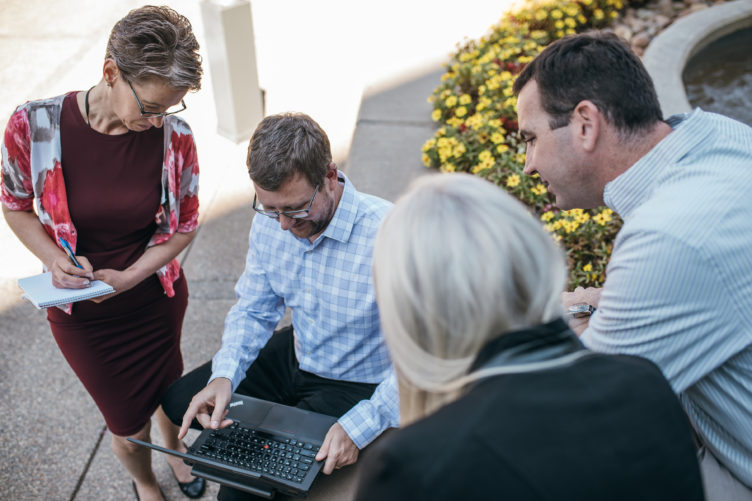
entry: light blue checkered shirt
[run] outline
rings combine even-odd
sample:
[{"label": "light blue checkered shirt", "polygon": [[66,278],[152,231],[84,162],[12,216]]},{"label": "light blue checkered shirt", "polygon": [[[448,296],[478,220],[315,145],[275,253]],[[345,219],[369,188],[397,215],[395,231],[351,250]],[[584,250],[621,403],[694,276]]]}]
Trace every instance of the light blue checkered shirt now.
[{"label": "light blue checkered shirt", "polygon": [[697,110],[690,114],[671,117],[668,122],[675,130],[626,172],[605,186],[604,202],[625,220],[616,240],[599,306],[581,340],[596,351],[639,355],[656,362],[678,395],[698,434],[709,449],[740,481],[752,487],[752,206],[748,198],[752,192],[752,128],[718,115]]},{"label": "light blue checkered shirt", "polygon": [[338,420],[358,448],[363,448],[388,427],[397,427],[399,420],[398,391],[389,356],[383,340],[372,280],[372,253],[375,236],[381,221],[392,205],[388,202],[376,197],[359,193],[343,174],[339,173],[344,189],[334,216],[325,231],[312,243],[280,228],[278,221],[265,217],[255,217],[251,228],[246,267],[235,288],[238,300],[226,317],[221,349],[214,356],[212,378],[223,377],[230,379],[234,390],[245,377],[245,373],[269,339],[287,307],[292,309],[292,322],[295,334],[295,351],[302,370],[330,379],[379,384],[371,399],[361,401]]}]

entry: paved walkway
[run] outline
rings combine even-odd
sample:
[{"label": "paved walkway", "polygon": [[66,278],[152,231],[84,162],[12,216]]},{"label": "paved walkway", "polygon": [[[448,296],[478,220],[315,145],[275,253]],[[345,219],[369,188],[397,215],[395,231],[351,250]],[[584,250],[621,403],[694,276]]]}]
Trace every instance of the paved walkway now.
[{"label": "paved walkway", "polygon": [[[336,160],[360,190],[394,200],[412,178],[430,173],[420,164],[420,146],[434,131],[426,98],[439,81],[441,60],[463,36],[478,37],[501,15],[504,3],[481,0],[466,1],[460,10],[455,2],[383,0],[374,5],[347,1],[290,1],[260,0],[253,3],[260,83],[267,93],[267,112],[294,110],[309,112],[330,133]],[[2,220],[0,230],[0,412],[4,417],[0,440],[0,499],[27,500],[105,500],[132,499],[128,476],[112,455],[102,417],[58,350],[46,324],[45,315],[20,299],[15,280],[40,271],[40,263],[21,246]],[[233,284],[243,268],[251,217],[251,187],[244,167],[245,143],[235,144],[217,135],[209,74],[201,91],[188,97],[185,115],[196,135],[201,167],[201,215],[198,236],[181,257],[191,294],[183,332],[183,350],[187,371],[209,359],[219,345],[224,315],[234,302]],[[85,0],[54,2],[42,0],[3,0],[0,9],[0,122],[3,128],[14,106],[26,100],[88,87],[98,80],[107,35],[114,22],[142,2]],[[309,499],[349,499],[356,468],[345,468],[330,478],[322,478]],[[191,19],[200,43],[204,44],[198,0],[166,2]],[[155,471],[169,499],[182,499],[163,457],[154,456]],[[214,499],[216,486],[211,487],[204,499]]]}]

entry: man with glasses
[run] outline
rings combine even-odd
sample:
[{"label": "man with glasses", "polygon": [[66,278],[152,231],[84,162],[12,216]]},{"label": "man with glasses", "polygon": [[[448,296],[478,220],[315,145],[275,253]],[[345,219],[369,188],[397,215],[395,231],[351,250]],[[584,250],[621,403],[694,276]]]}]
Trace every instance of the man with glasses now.
[{"label": "man with glasses", "polygon": [[538,173],[561,209],[596,207],[605,203],[625,220],[613,248],[602,293],[600,289],[579,289],[564,296],[565,303],[585,315],[570,322],[586,346],[597,351],[641,356],[656,363],[670,382],[691,421],[696,434],[707,498],[711,500],[752,500],[752,261],[750,254],[752,210],[746,200],[752,188],[752,129],[744,124],[700,109],[664,119],[648,72],[626,43],[606,33],[587,33],[553,42],[524,69],[515,83],[520,133],[527,145],[525,174]]},{"label": "man with glasses", "polygon": [[[235,288],[238,300],[226,317],[222,346],[211,362],[188,374],[170,388],[162,402],[166,413],[176,424],[181,423],[181,438],[195,418],[202,427],[215,429],[231,423],[224,419],[232,391],[339,417],[338,421],[329,431],[316,459],[327,459],[322,470],[325,474],[356,461],[358,452],[388,427],[397,427],[399,414],[396,382],[382,336],[371,275],[372,249],[376,232],[391,203],[357,191],[332,161],[328,137],[315,121],[303,114],[283,114],[267,117],[259,124],[250,142],[247,163],[256,194],[252,205],[257,215],[251,227],[246,267]],[[292,326],[272,333],[287,308],[292,308]],[[219,499],[245,499],[248,495],[222,486]]]}]

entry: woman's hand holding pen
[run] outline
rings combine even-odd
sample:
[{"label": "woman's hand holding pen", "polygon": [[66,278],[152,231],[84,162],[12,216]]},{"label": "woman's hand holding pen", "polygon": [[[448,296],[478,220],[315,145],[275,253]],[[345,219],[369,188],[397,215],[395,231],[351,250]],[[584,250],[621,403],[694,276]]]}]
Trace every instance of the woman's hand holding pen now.
[{"label": "woman's hand holding pen", "polygon": [[81,266],[80,268],[75,265],[67,255],[63,253],[55,259],[49,269],[52,273],[52,282],[55,287],[60,288],[82,289],[90,286],[90,282],[94,279],[93,267],[85,257],[77,256],[77,260]]}]

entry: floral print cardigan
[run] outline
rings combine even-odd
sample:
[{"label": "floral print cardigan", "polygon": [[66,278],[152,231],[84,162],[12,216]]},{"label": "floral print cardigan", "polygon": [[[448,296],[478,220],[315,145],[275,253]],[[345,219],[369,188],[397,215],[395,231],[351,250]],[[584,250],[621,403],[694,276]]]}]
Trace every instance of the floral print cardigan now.
[{"label": "floral print cardigan", "polygon": [[[69,213],[61,162],[60,118],[63,101],[70,93],[48,99],[28,102],[18,107],[9,120],[2,145],[2,164],[0,184],[0,201],[10,210],[31,211],[35,200],[38,218],[57,246],[61,237],[68,241],[75,251],[78,236]],[[190,128],[182,119],[172,115],[164,117],[164,153],[162,169],[162,192],[160,206],[155,218],[157,229],[146,247],[164,243],[176,232],[188,233],[196,229],[198,221],[198,180],[199,170],[195,146]],[[176,257],[156,272],[168,298],[174,296],[173,284],[179,275],[180,265]],[[71,305],[67,305],[64,311],[71,313]]]}]

